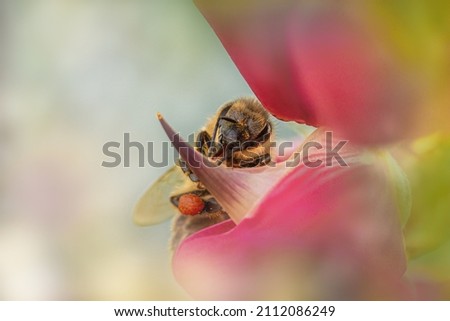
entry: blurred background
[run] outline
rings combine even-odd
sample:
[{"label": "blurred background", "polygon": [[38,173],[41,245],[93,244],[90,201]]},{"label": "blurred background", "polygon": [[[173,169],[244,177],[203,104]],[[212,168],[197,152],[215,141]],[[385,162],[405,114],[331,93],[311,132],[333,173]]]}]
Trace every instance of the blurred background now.
[{"label": "blurred background", "polygon": [[[191,1],[181,0],[119,0],[12,1],[0,0],[0,300],[181,300],[189,298],[173,279],[168,248],[169,222],[150,227],[137,227],[132,220],[132,210],[138,198],[168,168],[139,167],[137,149],[132,150],[130,167],[103,168],[102,162],[113,160],[103,154],[103,144],[113,141],[122,144],[118,151],[122,154],[125,133],[130,133],[130,140],[143,143],[154,142],[153,160],[163,160],[161,146],[167,139],[155,118],[156,112],[161,112],[171,124],[185,136],[200,128],[222,102],[252,93],[213,32]],[[381,34],[385,33],[408,65],[416,67],[429,85],[429,100],[422,111],[435,121],[421,122],[427,135],[412,142],[401,142],[390,149],[408,176],[412,193],[411,216],[404,229],[406,249],[409,257],[408,276],[442,286],[439,298],[450,299],[450,139],[448,121],[450,98],[450,30],[448,1],[371,1],[379,10],[373,10]],[[174,162],[171,147],[169,163]]]},{"label": "blurred background", "polygon": [[171,124],[185,135],[201,127],[207,118],[225,101],[251,92],[212,31],[191,1],[179,0],[83,1],[79,0],[2,1],[0,5],[0,251],[0,299],[7,300],[101,300],[130,300],[187,299],[186,293],[173,281],[168,250],[169,222],[146,228],[135,226],[132,221],[133,205],[148,186],[168,168],[139,167],[137,150],[132,150],[130,167],[104,168],[101,163],[112,159],[103,155],[102,148],[106,142],[115,141],[123,145],[124,133],[130,133],[130,139],[144,144],[155,141],[154,160],[161,161],[161,142],[168,141],[154,116],[157,111],[161,111]]}]

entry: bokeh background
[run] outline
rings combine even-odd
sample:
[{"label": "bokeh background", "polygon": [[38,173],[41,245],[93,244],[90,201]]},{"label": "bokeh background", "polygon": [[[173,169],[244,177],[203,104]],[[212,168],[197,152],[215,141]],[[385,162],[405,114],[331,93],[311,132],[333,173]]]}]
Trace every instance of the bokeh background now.
[{"label": "bokeh background", "polygon": [[[133,225],[132,210],[137,199],[149,185],[165,172],[168,168],[139,167],[137,151],[133,149],[130,167],[102,168],[102,162],[111,160],[102,153],[103,144],[113,141],[123,144],[125,133],[129,133],[131,140],[143,143],[154,142],[153,159],[161,160],[161,144],[167,140],[154,115],[160,111],[185,137],[200,127],[222,102],[252,93],[210,27],[190,0],[97,0],[70,0],[12,1],[0,0],[0,300],[183,300],[189,298],[173,279],[168,248],[169,222],[146,228]],[[441,0],[419,1],[371,1],[379,10],[373,11],[380,33],[387,35],[406,62],[428,87],[422,115],[432,115],[417,126],[426,128],[411,141],[402,141],[388,147],[405,171],[411,184],[412,202],[410,217],[404,228],[406,249],[409,259],[407,276],[431,286],[429,297],[449,300],[450,296],[450,141],[449,129],[450,84],[450,11],[448,1]]]},{"label": "bokeh background", "polygon": [[208,25],[191,1],[179,0],[84,1],[80,0],[6,1],[0,2],[0,230],[0,298],[10,300],[96,299],[107,300],[129,300],[188,299],[187,295],[173,280],[168,249],[169,222],[148,228],[138,227],[132,223],[132,207],[148,185],[168,168],[139,167],[137,151],[133,149],[130,167],[105,168],[101,166],[103,161],[112,161],[101,153],[103,144],[110,141],[123,142],[123,133],[130,133],[131,140],[142,142],[155,141],[154,160],[162,160],[160,143],[167,140],[155,118],[158,110],[179,130],[186,135],[201,127],[207,118],[225,101],[251,92]]}]

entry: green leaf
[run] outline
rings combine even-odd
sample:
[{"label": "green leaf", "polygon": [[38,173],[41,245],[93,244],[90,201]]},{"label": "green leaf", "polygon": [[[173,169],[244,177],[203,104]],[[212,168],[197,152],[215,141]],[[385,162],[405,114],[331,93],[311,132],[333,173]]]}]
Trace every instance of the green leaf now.
[{"label": "green leaf", "polygon": [[414,163],[408,168],[408,175],[410,178],[413,198],[411,216],[405,228],[405,238],[407,250],[410,258],[415,258],[435,250],[450,240],[450,137],[434,135],[425,139],[420,140],[413,146],[416,156]]}]

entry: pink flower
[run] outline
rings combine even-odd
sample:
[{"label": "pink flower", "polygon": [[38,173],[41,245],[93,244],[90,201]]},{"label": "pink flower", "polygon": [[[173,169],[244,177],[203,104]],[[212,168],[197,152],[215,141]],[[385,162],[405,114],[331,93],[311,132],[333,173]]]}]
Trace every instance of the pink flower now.
[{"label": "pink flower", "polygon": [[[307,157],[302,151],[308,142],[325,143],[327,134],[326,130],[316,130],[288,160],[279,162],[273,167],[242,169],[233,169],[221,166],[214,168],[210,162],[181,139],[162,118],[164,128],[183,158],[190,164],[193,171],[229,214],[232,219],[197,232],[184,240],[174,254],[173,263],[174,272],[178,281],[196,299],[368,299],[372,298],[395,299],[407,297],[407,289],[401,279],[406,267],[406,261],[393,187],[388,179],[384,168],[376,163],[379,158],[346,144],[339,154],[348,166],[341,166],[331,159],[325,149],[318,149]],[[286,165],[294,160],[299,160],[294,168]],[[319,161],[321,165],[317,167],[310,167]],[[336,146],[338,138],[331,143]]]},{"label": "pink flower", "polygon": [[365,149],[362,145],[377,145],[397,140],[407,135],[416,96],[413,92],[413,84],[391,55],[380,45],[374,32],[356,16],[350,8],[327,1],[218,1],[196,0],[197,4],[215,31],[245,79],[266,108],[280,119],[291,120],[319,127],[298,149],[297,160],[306,160],[302,149],[311,141],[326,146],[326,132],[334,132],[333,147],[344,138],[351,141],[339,152],[347,167],[331,161],[325,149],[312,149],[306,161],[321,161],[320,166],[312,167],[301,161],[293,167],[287,165],[295,156],[272,167],[237,169],[210,166],[209,161],[191,148],[162,120],[163,127],[183,158],[190,164],[192,170],[227,212],[232,219],[200,231],[185,239],[174,254],[173,266],[176,279],[196,299],[331,299],[406,299],[411,297],[407,283],[403,280],[406,264],[399,212],[403,209],[399,201],[405,194],[398,176],[393,175],[391,159],[382,153]]},{"label": "pink flower", "polygon": [[354,1],[336,3],[332,1],[307,1],[287,0],[282,2],[274,0],[254,1],[223,0],[219,1],[197,0],[195,2],[214,30],[241,73],[264,106],[275,116],[284,120],[291,120],[315,126],[329,126],[355,143],[376,144],[391,142],[408,135],[420,98],[414,75],[386,45],[376,31],[371,28],[362,2]]}]

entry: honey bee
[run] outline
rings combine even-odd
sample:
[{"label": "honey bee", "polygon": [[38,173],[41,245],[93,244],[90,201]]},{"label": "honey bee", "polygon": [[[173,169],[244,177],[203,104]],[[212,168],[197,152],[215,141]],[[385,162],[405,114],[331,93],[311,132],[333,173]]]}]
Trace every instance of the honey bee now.
[{"label": "honey bee", "polygon": [[[271,161],[271,142],[274,136],[273,125],[268,114],[259,101],[253,98],[241,98],[226,103],[220,107],[214,117],[209,120],[196,136],[195,149],[217,164],[224,166],[238,168],[263,166]],[[229,219],[228,215],[181,158],[177,166],[173,166],[154,183],[144,194],[138,202],[134,210],[134,221],[140,225],[154,225],[167,219],[175,214],[172,225],[171,249],[175,250],[181,240],[199,230]]]}]

